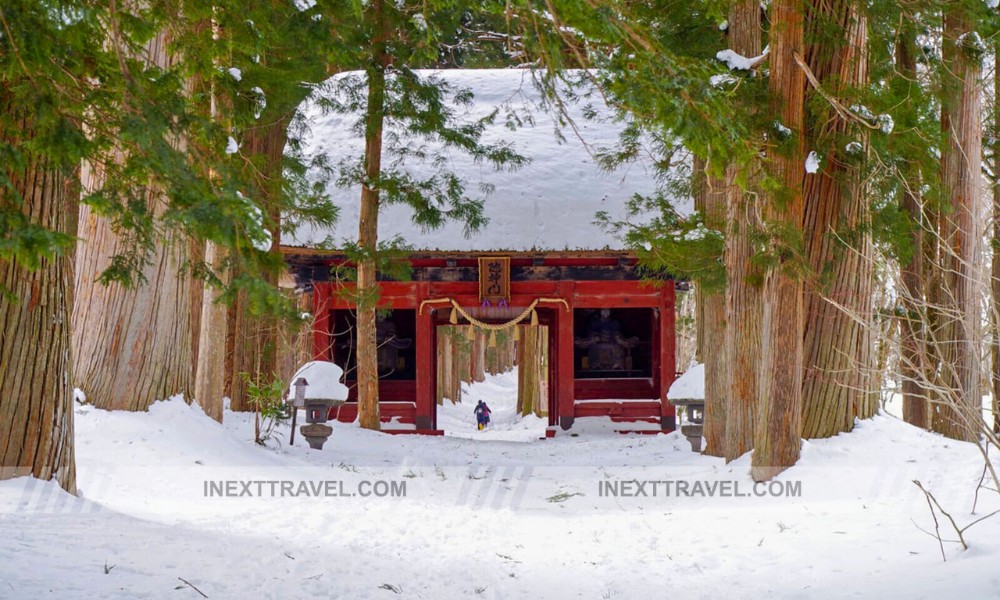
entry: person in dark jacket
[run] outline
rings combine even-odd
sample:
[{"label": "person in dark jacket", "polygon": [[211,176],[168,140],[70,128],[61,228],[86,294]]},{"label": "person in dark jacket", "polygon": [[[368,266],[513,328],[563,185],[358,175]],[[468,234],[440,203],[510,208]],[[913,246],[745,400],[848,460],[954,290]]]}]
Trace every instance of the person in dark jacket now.
[{"label": "person in dark jacket", "polygon": [[482,430],[489,425],[491,411],[484,401],[479,400],[474,411],[476,416],[478,429]]}]

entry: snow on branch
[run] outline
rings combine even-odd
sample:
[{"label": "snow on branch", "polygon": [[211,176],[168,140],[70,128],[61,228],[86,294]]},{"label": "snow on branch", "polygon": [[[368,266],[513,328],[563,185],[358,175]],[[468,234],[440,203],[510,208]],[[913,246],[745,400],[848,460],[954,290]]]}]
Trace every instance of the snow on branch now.
[{"label": "snow on branch", "polygon": [[764,61],[769,53],[769,46],[763,50],[762,54],[756,57],[749,58],[742,55],[731,49],[719,51],[716,55],[716,59],[726,64],[730,70],[737,70],[752,71]]}]

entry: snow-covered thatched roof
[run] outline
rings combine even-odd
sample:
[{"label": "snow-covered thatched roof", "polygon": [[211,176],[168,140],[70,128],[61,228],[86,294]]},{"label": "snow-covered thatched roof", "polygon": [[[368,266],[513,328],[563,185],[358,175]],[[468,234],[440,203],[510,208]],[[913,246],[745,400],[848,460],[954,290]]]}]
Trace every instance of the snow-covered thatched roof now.
[{"label": "snow-covered thatched roof", "polygon": [[[468,89],[475,95],[472,105],[459,108],[470,122],[500,108],[499,118],[484,132],[483,143],[508,142],[531,162],[515,172],[496,171],[458,152],[451,152],[447,168],[462,178],[468,196],[482,199],[481,184],[493,185],[493,192],[485,196],[485,213],[490,223],[481,231],[466,239],[461,224],[450,222],[436,230],[424,231],[412,223],[410,207],[396,205],[384,206],[380,214],[379,239],[400,235],[413,249],[452,251],[502,251],[624,249],[622,242],[593,223],[597,212],[606,211],[614,218],[625,217],[625,202],[636,193],[649,195],[657,188],[651,165],[631,164],[610,174],[599,169],[592,155],[593,150],[614,148],[624,127],[596,92],[565,107],[577,129],[558,125],[559,116],[541,107],[541,96],[529,72],[522,70],[446,70],[435,74],[457,89]],[[331,165],[363,155],[364,143],[355,126],[358,116],[326,112],[317,104],[316,95],[325,93],[320,89],[299,108],[310,130],[303,139],[303,154],[308,157],[324,154]],[[338,188],[334,177],[325,184],[330,195],[341,211],[339,223],[329,231],[303,226],[283,241],[286,246],[312,246],[331,236],[336,245],[357,239],[360,187]],[[433,173],[431,165],[407,163],[406,170],[415,176],[426,177]],[[508,128],[506,113],[517,113],[523,124],[515,129]],[[522,120],[529,113],[529,123]]]}]

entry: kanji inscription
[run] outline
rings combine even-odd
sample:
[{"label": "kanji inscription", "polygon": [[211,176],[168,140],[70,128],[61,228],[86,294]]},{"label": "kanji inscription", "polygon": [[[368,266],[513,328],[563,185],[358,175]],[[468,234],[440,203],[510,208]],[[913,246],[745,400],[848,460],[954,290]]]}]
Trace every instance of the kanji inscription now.
[{"label": "kanji inscription", "polygon": [[488,302],[492,304],[508,303],[510,299],[510,258],[505,256],[479,257],[479,296],[480,302]]}]

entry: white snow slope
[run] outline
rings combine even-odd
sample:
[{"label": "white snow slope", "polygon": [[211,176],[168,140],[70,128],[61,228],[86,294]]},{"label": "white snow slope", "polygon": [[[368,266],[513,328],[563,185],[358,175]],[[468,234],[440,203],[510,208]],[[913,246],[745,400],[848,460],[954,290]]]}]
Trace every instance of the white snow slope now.
[{"label": "white snow slope", "polygon": [[[802,461],[778,479],[801,484],[801,497],[610,497],[599,494],[599,483],[632,480],[737,482],[742,493],[751,490],[747,455],[727,466],[719,459],[692,454],[679,434],[655,436],[585,435],[522,443],[441,437],[389,436],[339,424],[323,451],[311,451],[298,439],[295,447],[253,445],[251,417],[227,412],[221,426],[178,399],[155,404],[148,413],[111,413],[84,407],[75,411],[80,499],[61,492],[52,483],[23,478],[0,482],[0,598],[142,598],[201,599],[181,578],[211,598],[341,598],[345,599],[554,598],[1000,598],[1000,517],[986,520],[966,532],[970,550],[946,543],[944,563],[936,541],[920,530],[934,530],[925,499],[910,480],[921,480],[962,525],[968,522],[982,463],[976,447],[919,431],[887,415],[860,423],[852,434],[804,443]],[[348,494],[371,480],[406,482],[406,497],[205,497],[206,482],[215,480],[340,481]],[[977,516],[1000,508],[998,493],[981,490]],[[942,522],[945,537],[955,538]]]}]

